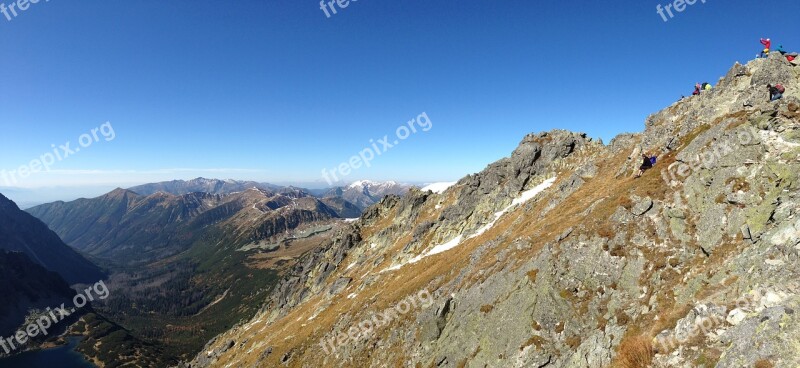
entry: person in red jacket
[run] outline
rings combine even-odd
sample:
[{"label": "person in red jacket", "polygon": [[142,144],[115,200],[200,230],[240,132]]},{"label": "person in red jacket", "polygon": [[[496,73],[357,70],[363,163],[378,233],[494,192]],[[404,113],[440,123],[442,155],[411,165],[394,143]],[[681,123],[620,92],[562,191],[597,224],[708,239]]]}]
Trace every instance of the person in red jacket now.
[{"label": "person in red jacket", "polygon": [[701,90],[701,85],[698,83],[697,83],[694,90],[693,95],[699,95]]},{"label": "person in red jacket", "polygon": [[763,46],[764,44],[765,49],[761,52],[761,57],[764,58],[768,57],[770,51],[771,45],[771,41],[769,38],[765,39],[762,38],[760,41]]}]

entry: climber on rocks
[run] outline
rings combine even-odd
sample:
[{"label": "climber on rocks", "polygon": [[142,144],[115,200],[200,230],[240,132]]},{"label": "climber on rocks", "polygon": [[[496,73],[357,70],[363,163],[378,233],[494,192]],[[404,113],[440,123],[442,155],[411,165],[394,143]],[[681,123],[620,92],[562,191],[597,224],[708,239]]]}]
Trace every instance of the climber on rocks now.
[{"label": "climber on rocks", "polygon": [[642,164],[639,169],[638,173],[636,174],[636,178],[638,178],[642,176],[644,172],[650,169],[655,165],[657,158],[656,156],[649,156],[645,153],[642,153],[642,160],[643,158]]},{"label": "climber on rocks", "polygon": [[767,85],[770,95],[770,102],[778,100],[782,98],[783,97],[783,93],[785,93],[785,87],[784,87],[780,84],[773,85],[769,84]]},{"label": "climber on rocks", "polygon": [[762,58],[767,58],[769,55],[770,50],[771,46],[771,41],[769,38],[765,39],[762,38],[760,41],[761,43],[765,47],[760,56]]},{"label": "climber on rocks", "polygon": [[699,95],[701,91],[701,86],[698,82],[695,86],[695,91],[694,89],[693,95]]},{"label": "climber on rocks", "polygon": [[786,55],[787,52],[784,50],[783,45],[779,45],[777,49],[775,50],[778,52],[782,55]]}]

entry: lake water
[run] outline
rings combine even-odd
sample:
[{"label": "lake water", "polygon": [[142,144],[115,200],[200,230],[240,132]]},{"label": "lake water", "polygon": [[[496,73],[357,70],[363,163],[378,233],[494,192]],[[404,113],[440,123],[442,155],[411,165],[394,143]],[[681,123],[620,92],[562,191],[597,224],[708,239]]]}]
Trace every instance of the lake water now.
[{"label": "lake water", "polygon": [[0,368],[52,368],[56,367],[61,368],[97,368],[93,364],[87,361],[78,353],[73,351],[82,338],[76,337],[69,337],[67,345],[45,350],[32,352],[28,352],[5,359],[0,359]]}]

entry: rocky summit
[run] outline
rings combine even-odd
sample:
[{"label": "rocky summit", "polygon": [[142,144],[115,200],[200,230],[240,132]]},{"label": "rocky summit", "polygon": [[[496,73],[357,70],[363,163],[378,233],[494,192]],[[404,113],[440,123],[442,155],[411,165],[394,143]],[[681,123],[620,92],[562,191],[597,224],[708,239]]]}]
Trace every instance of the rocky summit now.
[{"label": "rocky summit", "polygon": [[[317,249],[305,255],[279,282],[258,314],[209,342],[200,354],[181,367],[721,367],[800,367],[800,197],[800,119],[800,71],[775,52],[768,58],[734,65],[712,90],[681,100],[646,119],[644,132],[620,135],[606,145],[583,134],[561,131],[527,135],[513,153],[474,175],[467,176],[441,194],[414,189],[402,196],[387,196]],[[785,85],[784,99],[768,103],[767,83]],[[635,178],[644,154],[658,157],[654,168]]]}]

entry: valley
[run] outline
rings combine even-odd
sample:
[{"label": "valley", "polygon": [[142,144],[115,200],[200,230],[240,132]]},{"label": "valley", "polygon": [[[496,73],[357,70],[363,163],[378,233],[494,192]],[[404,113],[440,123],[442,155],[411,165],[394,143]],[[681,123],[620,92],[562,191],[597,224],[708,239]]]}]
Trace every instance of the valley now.
[{"label": "valley", "polygon": [[[249,182],[225,181],[199,178],[194,180],[150,184],[129,189],[117,189],[101,197],[41,205],[27,210],[43,220],[64,239],[110,272],[106,283],[113,292],[110,298],[92,304],[97,313],[128,330],[131,336],[158,346],[167,362],[189,358],[210,339],[255,315],[280,279],[306,253],[313,252],[348,225],[344,219],[361,216],[361,206],[369,205],[377,195],[367,182],[341,189],[328,190],[317,197],[302,189]],[[402,192],[404,187],[393,183],[377,189]],[[96,359],[103,360],[99,355],[91,355]]]}]

